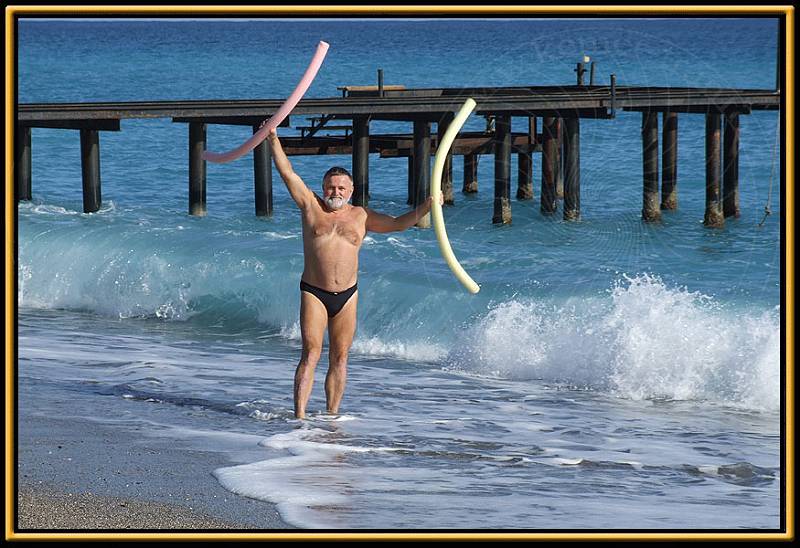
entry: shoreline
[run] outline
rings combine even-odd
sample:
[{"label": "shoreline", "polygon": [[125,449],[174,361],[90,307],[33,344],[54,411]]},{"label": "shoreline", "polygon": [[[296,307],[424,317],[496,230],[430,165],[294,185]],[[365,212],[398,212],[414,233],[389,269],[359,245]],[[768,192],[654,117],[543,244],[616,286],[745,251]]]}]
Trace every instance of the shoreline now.
[{"label": "shoreline", "polygon": [[16,521],[9,525],[16,532],[35,533],[39,530],[114,530],[118,529],[163,530],[240,530],[284,532],[297,529],[283,521],[274,504],[237,495],[224,489],[212,475],[214,469],[232,464],[223,453],[197,450],[176,445],[173,440],[144,436],[129,427],[101,424],[78,418],[55,418],[29,414],[20,409],[17,419],[18,428],[15,496],[17,502]]}]

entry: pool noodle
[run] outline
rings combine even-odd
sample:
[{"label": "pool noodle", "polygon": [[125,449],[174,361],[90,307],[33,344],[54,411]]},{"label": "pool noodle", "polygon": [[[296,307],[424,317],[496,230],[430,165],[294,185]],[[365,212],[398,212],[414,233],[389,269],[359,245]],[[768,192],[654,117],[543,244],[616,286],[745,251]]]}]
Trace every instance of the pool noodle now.
[{"label": "pool noodle", "polygon": [[274,115],[249,139],[237,148],[223,153],[216,153],[208,151],[203,152],[202,159],[217,163],[224,163],[234,160],[251,151],[265,139],[271,130],[278,127],[294,108],[310,86],[316,75],[324,59],[329,47],[328,43],[320,41],[313,57],[304,75],[293,92]]},{"label": "pool noodle", "polygon": [[454,255],[446,233],[441,205],[439,201],[441,194],[441,179],[444,166],[447,155],[456,136],[477,104],[472,98],[468,98],[448,127],[437,148],[434,161],[434,166],[431,180],[430,191],[432,198],[431,210],[433,226],[438,240],[440,251],[448,266],[455,276],[470,293],[475,294],[479,292],[480,288],[476,282],[467,274]]}]

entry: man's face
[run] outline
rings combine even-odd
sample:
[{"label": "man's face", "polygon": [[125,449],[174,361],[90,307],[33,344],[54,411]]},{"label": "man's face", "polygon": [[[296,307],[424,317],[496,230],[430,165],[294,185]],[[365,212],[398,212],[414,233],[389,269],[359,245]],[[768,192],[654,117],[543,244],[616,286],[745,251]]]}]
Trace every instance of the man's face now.
[{"label": "man's face", "polygon": [[342,209],[349,200],[353,192],[353,184],[350,178],[345,175],[331,175],[323,184],[323,198],[326,204],[330,209],[335,210]]}]

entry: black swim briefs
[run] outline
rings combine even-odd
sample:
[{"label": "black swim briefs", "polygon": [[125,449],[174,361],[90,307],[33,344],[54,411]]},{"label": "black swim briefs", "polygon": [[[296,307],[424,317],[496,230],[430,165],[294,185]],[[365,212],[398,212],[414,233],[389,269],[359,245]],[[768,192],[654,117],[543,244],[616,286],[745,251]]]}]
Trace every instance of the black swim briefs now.
[{"label": "black swim briefs", "polygon": [[301,280],[300,285],[301,291],[305,291],[313,295],[319,299],[325,307],[329,318],[331,318],[337,315],[357,289],[357,283],[350,288],[339,292],[331,292],[311,285]]}]

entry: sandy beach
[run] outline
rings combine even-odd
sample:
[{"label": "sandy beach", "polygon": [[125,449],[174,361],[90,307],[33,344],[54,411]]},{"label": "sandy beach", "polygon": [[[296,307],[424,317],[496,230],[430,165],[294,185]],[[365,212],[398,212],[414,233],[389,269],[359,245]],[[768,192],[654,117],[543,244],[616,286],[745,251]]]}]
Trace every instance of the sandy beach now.
[{"label": "sandy beach", "polygon": [[245,524],[228,522],[197,512],[191,507],[158,503],[148,501],[98,495],[91,493],[62,493],[56,487],[43,485],[21,487],[18,496],[19,530],[96,530],[113,529],[130,530],[173,529],[205,530],[210,529],[251,529]]},{"label": "sandy beach", "polygon": [[211,470],[230,463],[219,453],[197,451],[181,447],[170,440],[138,436],[128,428],[115,428],[79,420],[33,416],[22,411],[18,419],[19,428],[17,472],[18,532],[35,532],[39,530],[239,530],[244,529],[261,531],[284,530],[291,527],[283,522],[274,506],[268,503],[234,495],[221,487],[211,474]]}]

